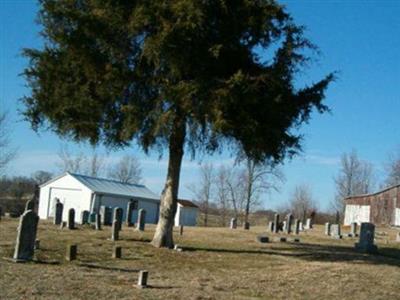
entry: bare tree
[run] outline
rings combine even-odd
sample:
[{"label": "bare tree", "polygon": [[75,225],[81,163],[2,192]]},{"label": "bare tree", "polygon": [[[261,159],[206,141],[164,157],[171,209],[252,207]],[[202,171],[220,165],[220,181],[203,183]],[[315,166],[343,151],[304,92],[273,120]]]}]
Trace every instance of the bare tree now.
[{"label": "bare tree", "polygon": [[94,148],[91,157],[85,159],[86,170],[84,172],[85,174],[90,176],[97,177],[102,175],[105,168],[105,163],[104,156],[99,155],[95,150]]},{"label": "bare tree", "polygon": [[200,209],[204,214],[204,226],[207,226],[208,222],[208,217],[209,205],[213,195],[214,187],[213,180],[214,182],[214,169],[212,163],[206,163],[201,165],[200,172],[200,178],[198,183],[192,184],[188,187],[192,192],[200,205]]},{"label": "bare tree", "polygon": [[116,165],[112,166],[109,170],[108,175],[109,178],[117,180],[121,182],[128,183],[139,184],[142,180],[142,170],[139,161],[134,156],[130,155],[124,155],[119,161]]},{"label": "bare tree", "polygon": [[311,212],[316,210],[317,207],[312,195],[312,192],[310,186],[306,184],[302,184],[297,186],[296,186],[291,197],[289,204],[289,210],[298,218],[304,223],[307,217]]},{"label": "bare tree", "polygon": [[53,176],[53,174],[49,172],[41,170],[34,172],[31,177],[37,185],[40,185],[50,180]]},{"label": "bare tree", "polygon": [[216,199],[218,207],[218,210],[221,217],[221,226],[226,226],[227,222],[227,218],[229,213],[230,208],[229,197],[230,193],[228,184],[227,183],[229,176],[229,171],[225,166],[221,165],[218,170],[216,176],[215,180],[216,190]]},{"label": "bare tree", "polygon": [[245,200],[246,191],[241,172],[237,168],[233,167],[226,167],[226,174],[225,178],[227,186],[229,193],[229,201],[231,202],[235,218],[238,218],[243,212]]},{"label": "bare tree", "polygon": [[343,215],[344,209],[344,198],[354,195],[370,193],[373,189],[375,184],[374,180],[373,167],[371,163],[359,159],[357,153],[353,150],[350,154],[344,153],[341,158],[341,168],[338,175],[334,178],[336,186],[336,193],[335,198],[332,204],[334,209]]},{"label": "bare tree", "polygon": [[385,165],[385,169],[387,173],[387,177],[385,181],[385,186],[392,186],[400,184],[400,147],[399,145],[397,152],[394,152],[390,154],[388,160]]},{"label": "bare tree", "polygon": [[17,151],[16,149],[11,147],[10,134],[10,130],[7,117],[8,116],[6,112],[0,112],[0,175],[3,175],[7,167],[11,161],[15,158]]},{"label": "bare tree", "polygon": [[70,152],[67,145],[62,145],[59,150],[58,155],[60,160],[61,161],[57,164],[60,171],[63,172],[81,173],[85,170],[86,159],[85,155],[81,152],[75,155]]}]

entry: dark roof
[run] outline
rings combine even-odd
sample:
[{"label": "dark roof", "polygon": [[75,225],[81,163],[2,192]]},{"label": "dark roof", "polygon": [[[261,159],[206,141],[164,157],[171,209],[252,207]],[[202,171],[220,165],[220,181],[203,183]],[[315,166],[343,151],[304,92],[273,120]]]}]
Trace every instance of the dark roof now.
[{"label": "dark roof", "polygon": [[345,200],[354,198],[363,197],[375,196],[379,194],[383,193],[389,190],[397,188],[400,188],[400,184],[395,185],[391,186],[390,186],[378,191],[373,193],[363,194],[354,195],[346,197],[343,199]]},{"label": "dark roof", "polygon": [[178,199],[177,202],[183,206],[186,207],[193,207],[198,208],[198,206],[191,201],[182,199]]}]

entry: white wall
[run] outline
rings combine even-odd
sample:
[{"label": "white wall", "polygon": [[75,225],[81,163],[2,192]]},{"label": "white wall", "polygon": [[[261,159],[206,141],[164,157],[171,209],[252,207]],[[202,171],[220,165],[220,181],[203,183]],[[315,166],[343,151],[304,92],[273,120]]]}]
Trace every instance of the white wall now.
[{"label": "white wall", "polygon": [[188,226],[196,226],[197,222],[197,218],[198,208],[192,207],[184,207],[178,203],[177,212],[175,216],[175,226],[181,226],[179,225]]},{"label": "white wall", "polygon": [[393,225],[397,226],[400,226],[400,208],[396,208],[395,211],[395,224]]},{"label": "white wall", "polygon": [[344,225],[349,225],[354,222],[360,224],[363,222],[370,222],[370,206],[368,205],[346,205],[345,208],[345,212]]}]

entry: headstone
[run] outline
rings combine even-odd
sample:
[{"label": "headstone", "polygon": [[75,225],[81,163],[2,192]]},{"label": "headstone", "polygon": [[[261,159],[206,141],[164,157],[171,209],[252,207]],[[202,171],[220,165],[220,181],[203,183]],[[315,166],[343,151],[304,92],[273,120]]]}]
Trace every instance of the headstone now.
[{"label": "headstone", "polygon": [[243,229],[245,230],[249,230],[250,228],[250,223],[248,222],[244,222],[243,225]]},{"label": "headstone", "polygon": [[275,214],[274,219],[274,233],[278,233],[279,229],[279,214]]},{"label": "headstone", "polygon": [[180,225],[180,231],[179,232],[181,237],[183,234],[184,226],[182,225]]},{"label": "headstone", "polygon": [[325,225],[325,235],[329,236],[330,234],[331,236],[331,224],[328,222],[326,222]]},{"label": "headstone", "polygon": [[144,270],[141,270],[139,273],[138,282],[137,284],[138,288],[145,288],[147,287],[148,271]]},{"label": "headstone", "polygon": [[350,234],[352,237],[356,237],[358,236],[357,231],[357,224],[358,223],[354,222],[352,224],[351,222]]},{"label": "headstone", "polygon": [[18,262],[19,261],[23,261],[32,260],[34,253],[34,249],[36,237],[38,221],[39,219],[35,212],[31,210],[27,210],[21,215],[19,224],[17,236],[15,249],[13,259]]},{"label": "headstone", "polygon": [[295,229],[294,232],[297,236],[299,234],[300,230],[300,221],[297,219],[295,219],[294,225]]},{"label": "headstone", "polygon": [[272,221],[271,220],[268,224],[268,229],[270,233],[271,231],[271,234],[274,230],[274,222]]},{"label": "headstone", "polygon": [[69,261],[75,260],[77,257],[77,245],[75,244],[71,244],[73,245],[68,245],[66,251],[66,260]]},{"label": "headstone", "polygon": [[89,211],[85,210],[81,212],[81,223],[82,225],[90,223],[89,222]]},{"label": "headstone", "polygon": [[57,198],[57,201],[55,205],[55,211],[54,224],[57,225],[61,224],[62,220],[63,210],[63,205]]},{"label": "headstone", "polygon": [[236,229],[237,227],[237,219],[235,218],[231,218],[230,225],[230,229]]},{"label": "headstone", "polygon": [[360,252],[369,253],[376,253],[378,249],[376,245],[374,245],[375,225],[371,223],[362,223],[361,225],[359,242],[355,244],[355,249]]},{"label": "headstone", "polygon": [[332,238],[341,239],[342,237],[341,232],[341,228],[340,224],[332,224],[331,227],[331,233],[330,231]]},{"label": "headstone", "polygon": [[96,212],[92,212],[91,214],[90,212],[89,218],[89,222],[90,224],[94,224],[96,221]]},{"label": "headstone", "polygon": [[145,229],[146,213],[147,212],[143,209],[139,209],[138,214],[138,219],[137,230],[142,231],[146,230]]},{"label": "headstone", "polygon": [[126,218],[126,224],[128,227],[132,227],[133,225],[132,219],[133,215],[133,211],[135,207],[135,202],[132,200],[130,200],[127,205]]},{"label": "headstone", "polygon": [[75,229],[75,211],[72,207],[71,209],[69,209],[68,213],[67,228],[73,230],[71,229]]},{"label": "headstone", "polygon": [[285,221],[287,220],[283,221],[283,226],[282,231],[287,231],[287,221]]},{"label": "headstone", "polygon": [[310,214],[310,220],[311,218],[310,225],[310,229],[312,229],[314,224],[315,224],[316,215],[316,211],[314,209]]},{"label": "headstone", "polygon": [[28,200],[26,203],[25,207],[25,211],[32,210],[33,212],[35,205],[34,199],[30,199],[32,200]]},{"label": "headstone", "polygon": [[95,229],[97,230],[101,230],[101,215],[98,213],[96,213],[95,216]]},{"label": "headstone", "polygon": [[60,229],[61,229],[65,228],[67,223],[63,221],[60,223]]},{"label": "headstone", "polygon": [[305,229],[312,229],[312,222],[311,218],[307,218],[306,222]]},{"label": "headstone", "polygon": [[107,226],[112,225],[112,212],[111,207],[108,207],[103,205],[103,206],[100,207],[100,214],[102,218],[102,225],[103,225]]},{"label": "headstone", "polygon": [[291,233],[291,229],[293,220],[293,216],[292,214],[288,214],[287,217],[286,229],[286,233],[289,234]]},{"label": "headstone", "polygon": [[268,243],[269,241],[269,237],[265,235],[258,235],[257,237],[257,241],[261,243]]},{"label": "headstone", "polygon": [[299,238],[295,238],[294,237],[293,242],[298,243],[300,242],[300,239]]},{"label": "headstone", "polygon": [[122,226],[122,220],[123,212],[122,208],[118,207],[116,207],[115,209],[114,207],[113,220],[113,221],[117,221],[117,226],[118,230],[121,230]]},{"label": "headstone", "polygon": [[111,239],[112,241],[116,241],[119,240],[119,225],[118,220],[114,220],[112,225],[111,232]]},{"label": "headstone", "polygon": [[122,247],[120,246],[116,246],[114,248],[113,247],[112,258],[117,259],[117,258],[121,258],[122,256]]},{"label": "headstone", "polygon": [[299,223],[300,231],[304,231],[304,226],[303,222],[301,222]]},{"label": "headstone", "polygon": [[338,224],[340,224],[340,215],[339,211],[336,211],[335,223]]},{"label": "headstone", "polygon": [[36,250],[40,249],[40,240],[38,239],[36,239],[34,245],[34,250]]}]

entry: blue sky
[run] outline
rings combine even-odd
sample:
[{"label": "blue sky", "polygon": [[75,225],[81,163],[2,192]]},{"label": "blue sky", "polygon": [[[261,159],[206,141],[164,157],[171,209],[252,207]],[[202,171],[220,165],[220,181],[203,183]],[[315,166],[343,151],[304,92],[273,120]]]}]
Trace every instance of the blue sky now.
[{"label": "blue sky", "polygon": [[[332,110],[331,114],[321,115],[314,113],[308,125],[302,126],[304,153],[283,166],[286,182],[282,184],[280,193],[271,193],[262,197],[264,208],[276,208],[287,201],[296,185],[305,183],[311,187],[314,197],[322,209],[328,208],[334,196],[334,185],[333,178],[339,169],[340,154],[356,149],[360,157],[373,163],[375,167],[379,182],[384,179],[383,165],[389,153],[395,150],[400,144],[400,1],[310,1],[284,1],[297,24],[306,25],[306,36],[318,46],[322,54],[317,59],[299,78],[300,83],[312,83],[331,71],[338,71],[338,80],[332,84],[327,93],[326,102]],[[18,156],[9,167],[9,173],[15,175],[29,175],[36,170],[45,170],[56,171],[57,154],[61,144],[67,143],[71,151],[82,151],[90,154],[90,147],[66,142],[49,132],[34,133],[18,112],[21,107],[17,100],[27,93],[23,79],[19,76],[27,62],[19,55],[23,47],[40,47],[40,41],[37,26],[34,21],[37,8],[35,1],[0,0],[0,106],[9,112],[12,144],[19,149]],[[137,148],[133,147],[124,151],[110,152],[108,160],[116,160],[125,153],[135,154],[142,161],[145,183],[155,192],[160,193],[165,179],[166,163],[165,157],[159,161],[157,152],[147,157]],[[180,196],[188,198],[192,196],[186,185],[196,182],[199,165],[199,161],[192,161],[186,156],[182,170]],[[229,152],[216,156],[203,158],[202,162],[213,161],[217,164],[231,161]],[[99,151],[104,154],[106,150],[100,146]]]}]

